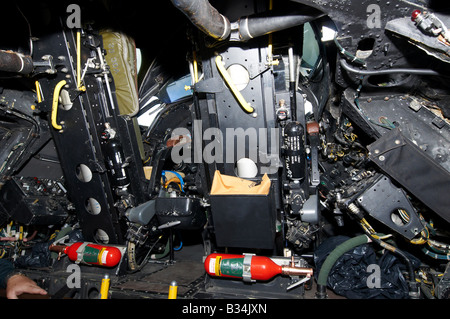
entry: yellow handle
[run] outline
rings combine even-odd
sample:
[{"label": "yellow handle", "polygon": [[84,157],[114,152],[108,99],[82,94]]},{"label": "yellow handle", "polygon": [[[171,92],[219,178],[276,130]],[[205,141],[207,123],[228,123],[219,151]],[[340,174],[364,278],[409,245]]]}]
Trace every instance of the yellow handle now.
[{"label": "yellow handle", "polygon": [[41,103],[42,102],[42,98],[41,94],[40,85],[38,81],[35,81],[35,84],[37,96],[38,103]]},{"label": "yellow handle", "polygon": [[169,288],[168,300],[169,299],[176,299],[177,297],[177,289],[178,287],[176,282],[172,282]]},{"label": "yellow handle", "polygon": [[57,115],[59,99],[60,92],[63,86],[66,85],[66,81],[62,80],[56,85],[54,90],[52,107],[51,120],[52,125],[55,129],[60,130],[62,129],[62,126],[57,123]]},{"label": "yellow handle", "polygon": [[106,277],[102,279],[102,282],[100,292],[100,299],[108,299],[108,295],[110,283],[110,279],[109,276],[104,276]]},{"label": "yellow handle", "polygon": [[222,56],[218,55],[215,60],[217,68],[232,92],[238,101],[241,106],[245,111],[249,113],[253,113],[254,109],[253,108],[244,98],[240,92],[235,86],[229,74],[223,65],[222,60]]}]

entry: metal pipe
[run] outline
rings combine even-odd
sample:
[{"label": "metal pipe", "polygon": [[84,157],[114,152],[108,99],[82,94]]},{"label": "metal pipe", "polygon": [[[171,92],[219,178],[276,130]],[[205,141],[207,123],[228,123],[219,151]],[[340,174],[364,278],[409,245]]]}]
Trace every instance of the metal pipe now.
[{"label": "metal pipe", "polygon": [[280,272],[284,275],[295,276],[304,276],[311,277],[313,274],[313,270],[312,268],[298,267],[286,266],[282,266],[282,272]]},{"label": "metal pipe", "polygon": [[381,70],[369,71],[371,70],[361,70],[353,67],[348,64],[345,60],[341,59],[340,64],[342,68],[351,73],[363,76],[381,75],[398,74],[402,73],[407,74],[423,75],[440,76],[445,76],[445,75],[431,69],[423,69],[405,68],[401,68]]}]

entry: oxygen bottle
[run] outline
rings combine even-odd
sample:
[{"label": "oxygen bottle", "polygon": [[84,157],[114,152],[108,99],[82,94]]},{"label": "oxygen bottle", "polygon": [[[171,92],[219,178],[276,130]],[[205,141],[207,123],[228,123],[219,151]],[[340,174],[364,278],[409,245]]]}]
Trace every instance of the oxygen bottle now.
[{"label": "oxygen bottle", "polygon": [[71,261],[78,263],[82,263],[101,266],[106,267],[115,267],[120,261],[122,256],[121,252],[117,247],[97,244],[86,242],[77,242],[69,246],[61,245],[51,245],[49,249],[56,252],[66,254]]},{"label": "oxygen bottle", "polygon": [[205,270],[210,276],[233,278],[242,279],[245,281],[266,281],[278,275],[311,276],[312,276],[313,270],[309,268],[286,266],[282,266],[277,264],[269,257],[250,255],[224,254],[215,253],[209,255],[204,261]]}]

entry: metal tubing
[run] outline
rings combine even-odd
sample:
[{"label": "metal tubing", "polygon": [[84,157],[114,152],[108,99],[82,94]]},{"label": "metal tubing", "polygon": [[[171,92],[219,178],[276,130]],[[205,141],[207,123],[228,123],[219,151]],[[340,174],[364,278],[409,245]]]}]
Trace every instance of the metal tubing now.
[{"label": "metal tubing", "polygon": [[283,266],[282,269],[282,273],[283,275],[296,276],[304,276],[311,277],[313,274],[313,269],[311,268],[295,267],[287,266]]},{"label": "metal tubing", "polygon": [[347,71],[354,74],[363,76],[382,75],[397,74],[401,73],[408,74],[422,75],[439,76],[445,76],[445,74],[440,73],[437,71],[430,69],[426,69],[404,68],[400,68],[381,70],[374,70],[374,71],[358,69],[353,67],[348,64],[345,60],[341,59],[340,62],[341,67]]}]

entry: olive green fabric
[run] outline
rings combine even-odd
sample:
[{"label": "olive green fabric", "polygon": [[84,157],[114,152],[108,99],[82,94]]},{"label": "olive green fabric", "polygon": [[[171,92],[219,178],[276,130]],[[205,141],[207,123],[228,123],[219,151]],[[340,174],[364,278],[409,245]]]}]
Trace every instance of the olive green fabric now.
[{"label": "olive green fabric", "polygon": [[113,76],[116,89],[116,96],[119,110],[121,115],[128,115],[132,118],[139,110],[139,106],[137,82],[136,50],[134,40],[126,35],[125,34],[108,30],[104,30],[100,32],[103,38],[103,44],[106,51],[106,61],[109,66],[112,77]]},{"label": "olive green fabric", "polygon": [[130,37],[122,33],[109,30],[102,30],[100,33],[103,39],[103,45],[106,52],[105,58],[114,81],[116,92],[116,97],[120,114],[131,116],[138,141],[141,160],[144,156],[144,150],[138,123],[134,116],[139,112],[139,107],[136,56],[136,48],[134,40]]}]

